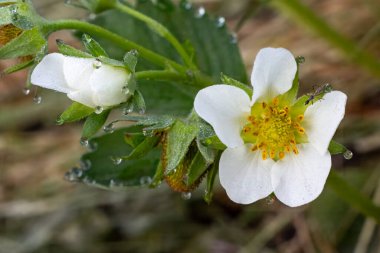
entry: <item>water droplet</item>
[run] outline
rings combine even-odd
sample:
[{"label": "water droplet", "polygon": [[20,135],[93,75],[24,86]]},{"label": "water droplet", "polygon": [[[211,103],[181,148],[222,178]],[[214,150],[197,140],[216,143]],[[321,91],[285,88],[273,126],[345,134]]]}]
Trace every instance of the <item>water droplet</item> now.
[{"label": "water droplet", "polygon": [[275,197],[272,195],[271,195],[267,197],[266,200],[266,204],[268,205],[272,205],[275,201]]},{"label": "water droplet", "polygon": [[87,147],[88,150],[92,152],[96,150],[98,146],[98,143],[97,143],[93,141],[91,141]]},{"label": "water droplet", "polygon": [[123,86],[122,89],[123,94],[128,95],[130,93],[130,89],[126,86]]},{"label": "water droplet", "polygon": [[129,113],[133,112],[134,107],[132,103],[131,105],[130,105],[127,107],[123,108],[123,113],[124,115],[128,115]]},{"label": "water droplet", "polygon": [[140,178],[140,184],[143,185],[148,185],[152,183],[152,178],[148,176],[143,176],[145,177]]},{"label": "water droplet", "polygon": [[301,64],[305,62],[305,57],[303,56],[297,56],[296,58],[296,62],[299,64]]},{"label": "water droplet", "polygon": [[192,193],[190,192],[183,192],[181,195],[182,199],[187,200],[191,199],[192,195]]},{"label": "water droplet", "polygon": [[197,18],[201,18],[205,16],[204,15],[206,14],[206,11],[204,7],[199,7],[201,8],[198,8],[195,14],[196,19]]},{"label": "water droplet", "polygon": [[24,95],[29,95],[31,91],[32,90],[28,88],[24,88],[22,91]]},{"label": "water droplet", "polygon": [[186,1],[181,1],[181,7],[186,10],[190,10],[192,8],[192,4],[190,2]]},{"label": "water droplet", "polygon": [[343,155],[346,160],[348,160],[352,159],[353,155],[353,152],[349,150],[346,150]]},{"label": "water droplet", "polygon": [[89,20],[93,20],[96,19],[97,15],[93,13],[91,13],[88,17]]},{"label": "water droplet", "polygon": [[89,142],[88,138],[83,137],[80,139],[80,143],[82,146],[87,148],[89,146]]},{"label": "water droplet", "polygon": [[132,55],[136,56],[136,58],[139,54],[139,52],[135,49],[134,49],[130,51]]},{"label": "water droplet", "polygon": [[117,184],[115,180],[113,179],[111,179],[109,183],[109,187],[112,188],[117,186]]},{"label": "water droplet", "polygon": [[81,160],[80,163],[80,168],[84,171],[86,171],[90,169],[91,167],[91,161],[89,160]]},{"label": "water droplet", "polygon": [[236,33],[232,33],[231,36],[230,41],[232,44],[236,44],[238,40],[237,35]]},{"label": "water droplet", "polygon": [[84,176],[83,175],[83,170],[79,168],[75,167],[70,170],[71,171],[66,172],[64,176],[65,180],[72,182],[79,181],[80,177]]},{"label": "water droplet", "polygon": [[33,102],[33,103],[37,104],[41,104],[42,100],[42,97],[38,95],[36,95],[35,97],[34,95]]},{"label": "water droplet", "polygon": [[224,17],[218,17],[216,20],[216,26],[220,28],[224,26],[226,21]]},{"label": "water droplet", "polygon": [[103,127],[104,132],[109,133],[113,133],[115,130],[114,123],[111,123]]},{"label": "water droplet", "polygon": [[95,109],[95,113],[97,114],[101,114],[104,110],[105,109],[101,106],[97,106]]},{"label": "water droplet", "polygon": [[92,182],[90,178],[86,176],[82,181],[83,183],[87,184],[91,184]]},{"label": "water droplet", "polygon": [[112,161],[114,165],[120,165],[122,163],[123,159],[120,157],[113,157],[115,156],[109,158],[112,160]]},{"label": "water droplet", "polygon": [[139,110],[139,114],[143,115],[144,113],[145,115],[146,109],[144,108],[140,108]]},{"label": "water droplet", "polygon": [[11,16],[12,15],[17,14],[18,10],[18,6],[16,5],[14,5],[10,7]]},{"label": "water droplet", "polygon": [[93,63],[93,67],[96,69],[98,69],[102,66],[102,62],[98,59],[96,59]]}]

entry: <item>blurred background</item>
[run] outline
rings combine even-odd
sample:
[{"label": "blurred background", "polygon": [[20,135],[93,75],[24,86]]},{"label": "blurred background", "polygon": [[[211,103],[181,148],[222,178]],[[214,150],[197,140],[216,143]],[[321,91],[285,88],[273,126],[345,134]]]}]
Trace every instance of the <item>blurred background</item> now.
[{"label": "blurred background", "polygon": [[[202,199],[204,189],[202,185],[187,201],[164,185],[156,189],[130,189],[125,191],[111,192],[65,181],[63,176],[66,171],[77,164],[81,153],[86,151],[80,144],[81,124],[58,126],[54,123],[57,117],[71,102],[64,95],[42,90],[37,91],[42,103],[33,102],[36,91],[28,95],[23,94],[26,76],[25,71],[0,78],[0,253],[78,253],[83,252],[100,253],[107,252],[114,253],[129,252],[156,253],[173,252],[188,253],[195,252],[228,253],[242,252],[329,253],[339,252],[380,253],[380,231],[375,222],[361,215],[337,197],[332,190],[326,187],[320,197],[309,205],[298,208],[288,208],[272,197],[247,206],[237,205],[230,201],[221,187],[217,184],[213,202],[208,206]],[[196,6],[204,6],[211,16],[224,16],[231,30],[235,30],[243,58],[249,74],[255,56],[261,47],[287,47],[294,55],[306,57],[300,72],[302,93],[311,92],[313,86],[329,82],[334,88],[346,93],[349,97],[345,119],[335,137],[354,151],[354,157],[349,161],[338,155],[333,158],[333,167],[353,185],[380,205],[380,86],[380,77],[359,63],[348,59],[342,51],[321,33],[309,26],[305,20],[295,18],[281,5],[264,4],[255,0],[197,0],[191,2]],[[354,41],[359,48],[364,48],[371,55],[380,59],[380,2],[376,0],[302,0],[308,7],[333,29]],[[64,5],[63,0],[35,0],[34,4],[41,15],[50,19],[65,18],[86,18],[87,12]],[[67,31],[51,35],[50,51],[54,51],[55,39],[64,39],[67,43],[80,47],[80,43]],[[1,71],[12,62],[2,61],[0,65]]]}]

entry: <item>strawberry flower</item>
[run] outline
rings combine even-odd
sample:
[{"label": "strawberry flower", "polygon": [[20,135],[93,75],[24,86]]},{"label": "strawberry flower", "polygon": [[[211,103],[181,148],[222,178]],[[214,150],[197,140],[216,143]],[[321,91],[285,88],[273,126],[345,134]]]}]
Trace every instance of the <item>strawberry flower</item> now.
[{"label": "strawberry flower", "polygon": [[319,100],[306,105],[305,100],[294,101],[290,93],[297,70],[297,64],[294,57],[288,50],[281,48],[264,48],[257,55],[252,72],[251,81],[254,93],[251,99],[242,89],[233,86],[225,85],[214,85],[200,90],[195,99],[194,107],[199,116],[210,124],[219,138],[227,147],[220,158],[219,171],[220,181],[232,201],[243,204],[248,204],[268,196],[273,192],[280,201],[289,206],[294,207],[308,203],[318,197],[322,191],[331,167],[331,156],[328,149],[329,144],[338,126],[344,115],[347,97],[344,93],[337,91],[328,92]]},{"label": "strawberry flower", "polygon": [[67,56],[57,53],[53,53],[45,56],[39,64],[34,69],[31,76],[31,83],[38,86],[60,92],[66,93],[71,100],[78,102],[92,108],[101,107],[108,107],[117,105],[126,101],[130,95],[124,91],[131,77],[131,74],[125,68],[108,65],[101,62],[95,58],[83,58]]}]

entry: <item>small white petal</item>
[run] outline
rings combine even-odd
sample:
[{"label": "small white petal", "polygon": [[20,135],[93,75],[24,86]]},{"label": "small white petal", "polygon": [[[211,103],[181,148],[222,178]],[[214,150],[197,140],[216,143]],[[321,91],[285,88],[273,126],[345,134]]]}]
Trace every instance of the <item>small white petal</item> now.
[{"label": "small white petal", "polygon": [[306,109],[305,114],[304,125],[308,140],[319,152],[321,154],[325,153],[332,138],[339,124],[343,118],[345,113],[345,108],[347,97],[344,93],[337,91],[333,91],[328,93],[319,101],[315,102]]},{"label": "small white petal", "polygon": [[93,58],[86,58],[72,57],[66,56],[64,60],[64,64],[63,69],[65,78],[69,87],[74,90],[82,90],[86,89],[90,90],[89,80],[95,69],[93,66],[95,59]]},{"label": "small white petal", "polygon": [[110,66],[108,65],[104,65],[100,68],[95,70],[91,76],[89,82],[93,92],[94,103],[98,105],[105,106],[111,106],[119,104],[126,101],[127,98],[126,94],[122,90],[123,86],[127,84],[128,79],[130,78],[130,74],[125,71],[124,69]]},{"label": "small white petal", "polygon": [[259,100],[269,100],[280,94],[282,94],[289,90],[291,87],[297,71],[297,65],[294,56],[287,50],[283,48],[265,48],[260,50],[256,57],[251,77],[251,83],[254,89],[252,100],[253,103]]},{"label": "small white petal", "polygon": [[93,102],[92,93],[87,90],[84,90],[80,91],[73,91],[68,93],[67,95],[71,100],[75,101],[92,108],[94,108],[99,105],[97,105]]},{"label": "small white petal", "polygon": [[319,196],[322,191],[331,167],[331,155],[327,152],[322,155],[310,144],[304,144],[302,145],[298,145],[299,153],[298,155],[292,154],[286,155],[283,159],[276,162],[272,169],[272,183],[275,194],[278,199],[285,204],[292,207],[303,205],[312,201]]},{"label": "small white petal", "polygon": [[236,87],[227,85],[213,85],[199,91],[195,98],[194,105],[195,110],[199,116],[212,125],[215,132],[221,141],[228,147],[236,147],[244,144],[240,135],[242,128],[247,122],[247,118],[250,112],[250,100],[248,95],[242,90]]},{"label": "small white petal", "polygon": [[271,182],[271,169],[274,163],[272,159],[263,160],[259,151],[252,152],[249,148],[253,145],[247,144],[234,148],[227,148],[223,153],[220,160],[219,169],[219,175],[221,184],[225,189],[230,199],[236,203],[247,204],[251,203],[268,196],[273,190]]},{"label": "small white petal", "polygon": [[31,75],[31,83],[38,86],[49,89],[55,90],[59,92],[68,93],[70,90],[66,82],[63,72],[64,56],[61,54],[56,53],[52,53],[45,56],[42,60],[34,69]]}]

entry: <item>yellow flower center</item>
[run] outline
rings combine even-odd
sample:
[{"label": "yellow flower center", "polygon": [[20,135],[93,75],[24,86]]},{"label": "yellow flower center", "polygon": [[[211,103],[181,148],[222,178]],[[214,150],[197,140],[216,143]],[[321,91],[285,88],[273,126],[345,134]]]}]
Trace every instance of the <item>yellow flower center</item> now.
[{"label": "yellow flower center", "polygon": [[257,150],[261,151],[263,161],[269,158],[276,160],[281,159],[288,153],[291,152],[298,155],[297,143],[304,142],[306,137],[305,130],[302,126],[302,122],[304,118],[303,111],[301,113],[297,113],[298,110],[289,106],[286,101],[281,102],[277,96],[269,103],[264,102],[253,105],[251,109],[251,115],[247,118],[248,122],[243,128],[241,135],[245,143],[253,143],[252,152]]}]

